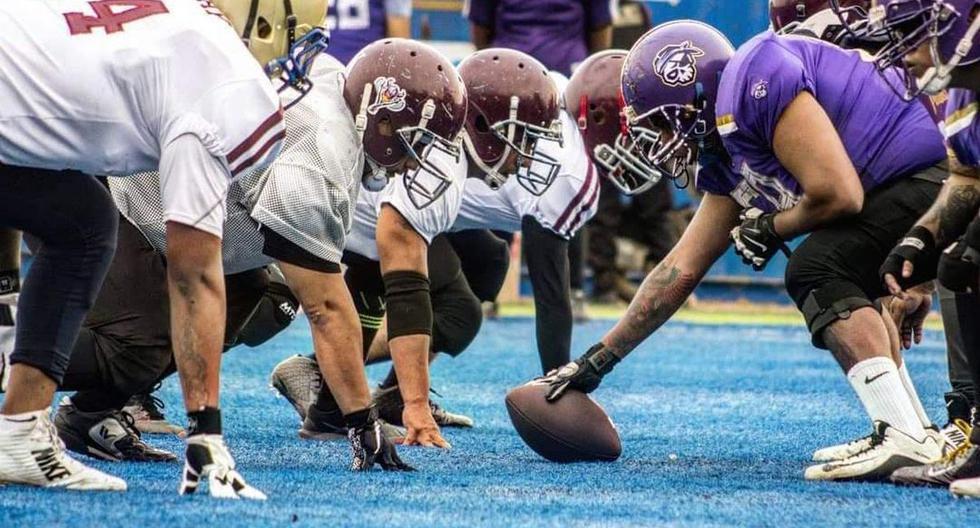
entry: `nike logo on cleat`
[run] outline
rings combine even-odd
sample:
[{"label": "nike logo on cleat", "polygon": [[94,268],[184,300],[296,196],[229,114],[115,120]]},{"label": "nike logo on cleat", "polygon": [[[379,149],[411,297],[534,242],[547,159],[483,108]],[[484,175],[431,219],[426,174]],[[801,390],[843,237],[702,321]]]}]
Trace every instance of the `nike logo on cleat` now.
[{"label": "nike logo on cleat", "polygon": [[880,378],[885,375],[889,373],[886,371],[878,374],[872,377],[868,377],[866,376],[865,380],[865,384],[869,384]]},{"label": "nike logo on cleat", "polygon": [[55,452],[53,448],[45,448],[47,449],[31,451],[39,467],[48,481],[53,481],[68,477],[70,473],[55,456]]}]

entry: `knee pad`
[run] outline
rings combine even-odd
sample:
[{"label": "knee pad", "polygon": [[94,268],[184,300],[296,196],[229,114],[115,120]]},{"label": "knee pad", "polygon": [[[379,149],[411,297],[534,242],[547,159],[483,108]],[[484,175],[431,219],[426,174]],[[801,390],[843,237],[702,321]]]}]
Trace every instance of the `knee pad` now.
[{"label": "knee pad", "polygon": [[465,295],[458,295],[447,301],[435,295],[433,301],[434,316],[432,342],[433,352],[444,353],[455,357],[464,351],[476,337],[482,324],[482,307],[480,301],[472,293],[467,291]]},{"label": "knee pad", "polygon": [[827,347],[823,338],[823,331],[835,321],[848,319],[855,310],[867,307],[877,307],[874,303],[867,298],[862,290],[855,285],[845,282],[828,283],[810,291],[800,307],[811,335],[812,344],[817,348],[826,349]]}]

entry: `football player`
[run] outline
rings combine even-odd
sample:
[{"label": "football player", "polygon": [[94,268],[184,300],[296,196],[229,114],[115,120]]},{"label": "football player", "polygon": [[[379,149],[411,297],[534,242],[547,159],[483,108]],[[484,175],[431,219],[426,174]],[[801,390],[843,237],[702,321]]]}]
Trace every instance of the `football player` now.
[{"label": "football player", "polygon": [[[831,350],[875,425],[868,448],[845,458],[807,468],[806,479],[843,480],[881,480],[898,467],[930,463],[941,455],[941,447],[898,353],[898,332],[874,301],[885,294],[877,270],[888,251],[938,193],[943,174],[936,166],[944,157],[942,141],[924,107],[897,98],[861,54],[806,37],[779,36],[767,31],[735,51],[720,32],[700,22],[681,21],[664,24],[649,32],[631,51],[623,70],[622,80],[633,158],[672,178],[688,178],[693,164],[698,188],[706,193],[697,214],[672,253],[649,274],[624,318],[583,356],[546,377],[552,401],[571,388],[591,392],[614,366],[672,316],[731,242],[744,261],[759,270],[795,236],[810,235],[792,254],[786,272],[786,287],[805,318],[814,346]],[[865,128],[871,120],[881,124],[879,132],[869,138]],[[907,324],[922,325],[919,318]]]},{"label": "football player", "polygon": [[[190,423],[182,491],[192,491],[201,478],[209,481],[212,496],[262,499],[264,494],[244,482],[222,440],[218,395],[224,300],[220,255],[224,194],[230,179],[273,158],[284,133],[279,99],[260,64],[272,64],[291,86],[303,88],[303,53],[278,61],[279,56],[316,48],[322,38],[295,41],[301,23],[287,2],[233,2],[221,3],[232,24],[209,2],[148,0],[134,3],[65,1],[21,2],[0,6],[7,27],[0,38],[0,65],[6,74],[0,84],[0,192],[7,202],[0,213],[0,224],[34,235],[42,242],[20,296],[16,343],[0,425],[0,481],[78,489],[126,489],[123,481],[86,467],[65,454],[49,420],[47,406],[67,367],[73,341],[106,273],[115,243],[117,218],[105,188],[89,174],[125,176],[141,170],[160,170],[169,250],[168,254],[174,348]],[[256,58],[252,58],[240,43],[244,37]]]},{"label": "football player", "polygon": [[[859,49],[874,54],[885,45],[887,38],[884,34],[868,31],[867,2],[860,0],[842,0],[834,8],[829,0],[771,0],[770,5],[770,17],[774,30],[787,34],[812,36],[851,49]],[[977,311],[970,306],[976,302],[972,296],[957,294],[940,286],[938,293],[947,347],[947,360],[951,390],[945,394],[947,421],[941,429],[945,440],[944,451],[949,455],[970,436],[970,409],[975,395],[967,360],[966,342],[978,342],[980,327],[969,323],[963,324],[960,319],[967,320]],[[918,288],[918,294],[904,298],[890,297],[884,300],[897,325],[901,328],[908,311],[925,311],[932,299],[925,295],[933,286],[928,284]],[[944,120],[946,97],[945,93],[934,96],[918,96],[936,122]],[[840,445],[814,452],[814,460],[819,461],[836,456],[840,453],[864,448],[871,437],[865,437],[852,442],[845,450]],[[910,340],[903,342],[903,347],[913,344]],[[924,469],[907,470],[918,473]]]},{"label": "football player", "polygon": [[412,0],[330,0],[325,25],[330,32],[331,41],[327,53],[336,58],[342,63],[346,64],[362,49],[373,42],[387,38],[411,38]]},{"label": "football player", "polygon": [[[559,90],[549,72],[534,58],[514,50],[490,49],[475,52],[457,67],[467,88],[468,108],[463,138],[465,149],[461,162],[455,165],[457,212],[430,211],[439,223],[413,220],[420,233],[433,223],[442,231],[453,229],[451,246],[443,236],[435,237],[429,249],[430,274],[434,315],[432,350],[456,355],[466,348],[479,330],[481,319],[479,298],[494,298],[508,267],[507,248],[485,230],[522,231],[537,310],[539,355],[545,372],[568,361],[572,322],[567,259],[568,238],[592,216],[598,195],[598,175],[591,163],[573,117],[559,111]],[[349,283],[365,305],[361,310],[366,338],[372,341],[370,361],[387,358],[391,342],[383,321],[384,311],[375,273],[369,273],[374,250],[370,244],[349,245]],[[374,398],[386,419],[396,423],[404,405],[397,390],[399,379],[394,370],[381,385]],[[312,368],[301,366],[310,360],[296,357],[291,368],[281,364],[272,379],[291,400],[302,398],[311,379],[298,374],[289,385],[274,381],[287,379],[287,371],[316,373]],[[371,224],[366,221],[376,208],[366,194],[359,202],[354,232],[372,233]],[[471,419],[434,407],[440,425],[472,425]],[[483,266],[463,266],[459,259],[492,261]],[[387,324],[393,322],[389,310]]]},{"label": "football player", "polygon": [[[956,300],[969,328],[975,328],[978,310],[980,231],[980,144],[977,140],[977,92],[980,82],[976,66],[980,61],[980,3],[975,0],[927,0],[916,2],[900,0],[878,0],[871,3],[867,31],[885,36],[888,42],[875,57],[875,63],[891,86],[908,100],[923,94],[936,95],[949,88],[944,131],[949,149],[949,176],[937,200],[893,250],[881,269],[891,293],[903,297],[907,288],[915,283],[913,275],[923,268],[933,271],[935,254],[941,252],[938,269],[939,282],[956,294]],[[947,485],[955,495],[980,496],[980,431],[976,426],[976,407],[970,442],[932,466],[898,471],[892,477],[896,482],[908,484]],[[970,331],[965,331],[966,359],[974,388],[980,381],[980,345]],[[896,66],[904,73],[897,77],[889,74]]]}]

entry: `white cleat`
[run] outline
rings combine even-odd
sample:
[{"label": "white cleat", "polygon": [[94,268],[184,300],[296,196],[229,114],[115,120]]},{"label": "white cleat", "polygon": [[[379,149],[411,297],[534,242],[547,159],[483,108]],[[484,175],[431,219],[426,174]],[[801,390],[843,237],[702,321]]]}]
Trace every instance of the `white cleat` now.
[{"label": "white cleat", "polygon": [[968,479],[962,479],[953,481],[949,487],[951,493],[958,498],[980,498],[980,478],[972,478]]},{"label": "white cleat", "polygon": [[15,326],[17,302],[19,293],[11,293],[13,294],[0,295],[0,392],[5,392],[9,380],[11,368],[10,357],[14,349],[15,339]]},{"label": "white cleat", "polygon": [[[270,378],[270,385],[281,395],[287,399],[299,415],[301,420],[305,420],[309,405],[316,401],[323,379],[316,361],[306,356],[296,355],[283,360],[275,366]],[[345,433],[343,438],[347,438]]]},{"label": "white cleat", "polygon": [[89,467],[73,459],[66,451],[49,417],[50,409],[15,415],[0,415],[0,484],[8,483],[86,491],[124,491],[128,488],[124,480]]},{"label": "white cleat", "polygon": [[178,494],[183,495],[196,493],[201,481],[207,481],[209,495],[216,498],[235,499],[267,500],[267,495],[246,483],[244,479],[235,469],[235,464],[225,444],[221,435],[193,435],[187,439],[184,468]]},{"label": "white cleat", "polygon": [[813,453],[812,458],[813,462],[828,462],[846,459],[856,454],[868,449],[871,445],[873,434],[866,435],[868,436],[853,440],[847,443],[826,447],[818,450]]},{"label": "white cleat", "polygon": [[942,455],[942,448],[933,435],[927,435],[920,441],[880,421],[875,423],[875,431],[872,435],[869,447],[844,459],[811,466],[807,468],[804,475],[806,480],[857,481],[884,481],[896,470],[900,468],[928,464],[940,459]]}]

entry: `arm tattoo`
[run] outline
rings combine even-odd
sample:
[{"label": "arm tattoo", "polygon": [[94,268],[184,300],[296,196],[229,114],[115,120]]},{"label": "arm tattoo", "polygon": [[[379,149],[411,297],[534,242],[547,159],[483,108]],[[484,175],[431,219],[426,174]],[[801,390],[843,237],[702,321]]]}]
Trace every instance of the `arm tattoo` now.
[{"label": "arm tattoo", "polygon": [[696,287],[698,280],[693,274],[681,270],[665,259],[647,276],[624,316],[603,340],[604,344],[621,358],[625,356],[668,320],[683,304]]},{"label": "arm tattoo", "polygon": [[959,238],[976,215],[980,201],[980,192],[972,185],[960,185],[951,189],[945,205],[939,213],[937,243],[941,246],[947,245]]}]

